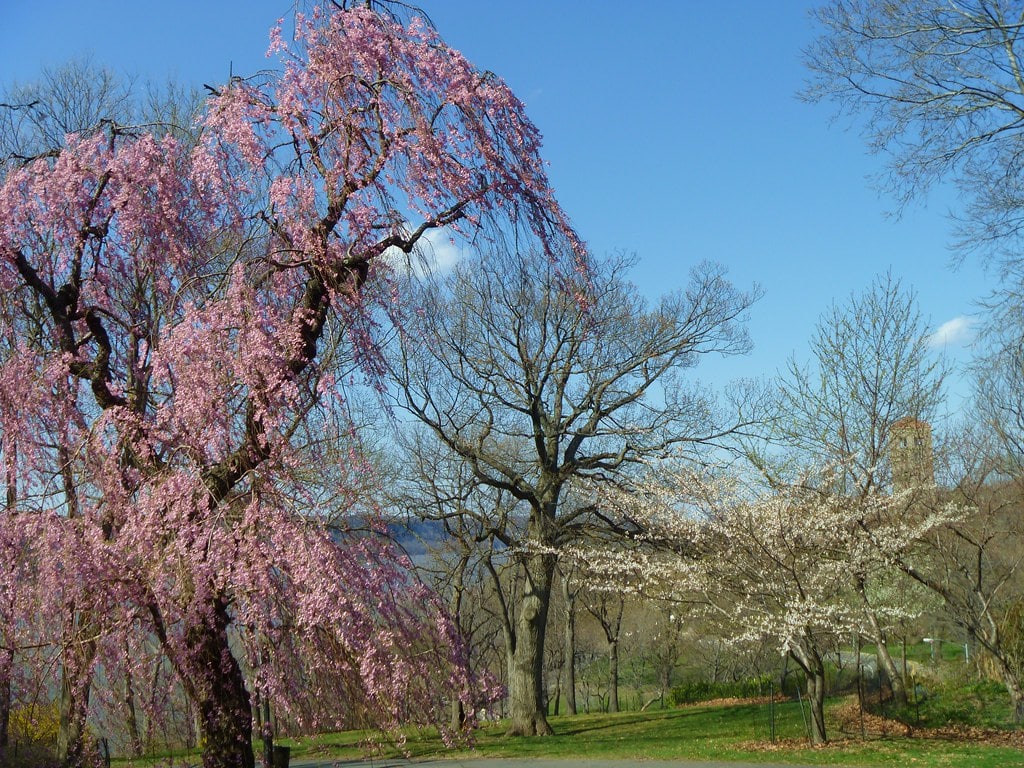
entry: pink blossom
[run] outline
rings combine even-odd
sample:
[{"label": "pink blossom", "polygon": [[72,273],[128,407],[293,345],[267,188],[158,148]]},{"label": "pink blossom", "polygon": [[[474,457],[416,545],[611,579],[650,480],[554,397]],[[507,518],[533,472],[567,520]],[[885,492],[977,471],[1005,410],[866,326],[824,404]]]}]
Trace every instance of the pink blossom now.
[{"label": "pink blossom", "polygon": [[[551,193],[539,153],[540,135],[503,81],[475,69],[419,18],[405,27],[364,7],[297,18],[294,40],[273,31],[270,49],[283,68],[277,77],[229,83],[210,99],[201,122],[201,141],[191,149],[173,139],[108,131],[69,138],[59,153],[10,170],[0,184],[0,429],[3,464],[17,503],[0,516],[0,631],[21,669],[35,669],[39,691],[62,665],[83,693],[94,673],[148,684],[143,705],[156,714],[176,694],[187,695],[210,715],[200,724],[208,743],[249,743],[251,695],[266,697],[304,727],[342,727],[365,719],[386,727],[440,718],[444,694],[471,703],[477,689],[493,697],[493,685],[472,681],[455,628],[430,593],[410,579],[407,562],[382,537],[338,537],[323,522],[329,516],[373,513],[360,498],[365,465],[345,411],[343,382],[353,373],[380,382],[380,326],[402,297],[379,258],[390,247],[410,251],[427,230],[446,226],[487,237],[512,233],[534,239],[569,275],[582,260],[584,248]],[[335,506],[324,508],[307,485],[311,465],[339,478]],[[330,466],[322,450],[325,430],[344,443]]]}]

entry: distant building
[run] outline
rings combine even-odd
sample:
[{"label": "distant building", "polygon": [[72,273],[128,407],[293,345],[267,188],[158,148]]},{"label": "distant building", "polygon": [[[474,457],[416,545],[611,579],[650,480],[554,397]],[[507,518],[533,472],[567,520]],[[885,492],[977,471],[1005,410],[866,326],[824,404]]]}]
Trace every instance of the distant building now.
[{"label": "distant building", "polygon": [[914,487],[934,485],[934,469],[932,435],[929,423],[910,417],[905,417],[893,423],[889,431],[889,450],[894,490],[902,490]]}]

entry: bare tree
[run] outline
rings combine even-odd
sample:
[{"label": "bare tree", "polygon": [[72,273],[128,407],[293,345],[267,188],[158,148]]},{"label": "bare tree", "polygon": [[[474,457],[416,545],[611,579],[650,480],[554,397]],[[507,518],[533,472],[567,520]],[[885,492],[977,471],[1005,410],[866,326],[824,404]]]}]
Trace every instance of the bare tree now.
[{"label": "bare tree", "polygon": [[0,156],[21,159],[42,155],[62,147],[68,134],[94,132],[105,121],[127,124],[133,122],[138,114],[134,82],[88,58],[84,58],[42,69],[39,78],[32,83],[8,85],[0,103]]},{"label": "bare tree", "polygon": [[585,609],[596,621],[603,633],[608,646],[609,672],[609,689],[608,712],[619,712],[620,662],[620,649],[622,626],[625,603],[622,593],[598,589],[589,589],[584,594]]},{"label": "bare tree", "polygon": [[804,55],[813,75],[803,95],[813,101],[830,100],[837,105],[840,113],[865,114],[864,134],[870,148],[888,158],[884,182],[902,203],[925,192],[942,179],[952,180],[962,192],[966,207],[961,220],[960,245],[968,249],[979,247],[1010,262],[1020,261],[1019,239],[1024,223],[1024,177],[1021,173],[1021,147],[1024,136],[1024,38],[1024,8],[1010,0],[968,0],[964,2],[913,0],[895,3],[884,0],[833,0],[813,12],[823,32]]},{"label": "bare tree", "polygon": [[990,314],[972,367],[975,378],[975,402],[978,420],[991,430],[1006,473],[1017,476],[1024,474],[1024,289],[1024,269],[1014,268],[1016,275],[1007,281],[1000,297],[988,307]]},{"label": "bare tree", "polygon": [[[821,318],[810,343],[811,364],[803,365],[792,358],[780,383],[780,412],[775,425],[781,441],[795,451],[802,465],[844,467],[836,493],[849,498],[852,510],[873,494],[892,492],[888,461],[890,432],[896,422],[907,417],[929,421],[940,402],[947,368],[928,346],[928,328],[916,307],[915,295],[890,274],[877,278],[866,292],[853,296],[844,304],[834,304]],[[882,668],[891,680],[894,695],[900,703],[906,703],[905,683],[888,649],[888,631],[878,609],[876,594],[864,573],[853,573],[855,592],[860,596]]]},{"label": "bare tree", "polygon": [[1024,280],[1021,240],[1024,229],[1024,175],[1021,171],[1024,143],[1024,7],[1008,0],[972,0],[956,3],[933,0],[893,3],[878,0],[834,0],[815,13],[824,31],[806,55],[814,76],[804,95],[813,100],[833,100],[842,111],[867,115],[865,130],[870,147],[888,154],[886,181],[902,202],[922,194],[940,180],[949,179],[960,189],[965,206],[959,217],[958,245],[962,253],[976,249],[1000,266],[1001,285],[990,299],[982,349],[975,366],[978,373],[979,414],[995,441],[966,439],[972,446],[959,472],[951,474],[958,493],[978,510],[966,527],[956,526],[931,539],[931,555],[940,570],[931,575],[923,565],[907,571],[942,596],[951,615],[989,651],[1002,668],[1018,719],[1024,717],[1020,684],[1003,652],[993,602],[1008,582],[1000,573],[996,553],[1006,541],[1017,541],[1016,532],[1000,528],[1012,515],[997,514],[1020,475],[1024,430],[1021,312]]},{"label": "bare tree", "polygon": [[868,289],[832,306],[821,316],[810,342],[810,362],[804,365],[792,357],[780,382],[780,402],[776,430],[783,443],[797,451],[807,463],[849,467],[845,480],[857,484],[842,491],[863,494],[889,489],[891,482],[888,464],[890,430],[895,422],[906,417],[930,421],[942,399],[942,387],[949,368],[928,345],[928,326],[916,306],[916,293],[903,287],[900,281],[888,274],[876,278]]},{"label": "bare tree", "polygon": [[942,598],[946,615],[970,640],[984,648],[1010,696],[1014,723],[1024,722],[1024,659],[1017,652],[1015,633],[1007,631],[1006,621],[1024,600],[1024,583],[1020,580],[1024,561],[1024,530],[1022,512],[1024,489],[1020,475],[1008,475],[1004,472],[1005,460],[998,440],[989,428],[964,425],[950,437],[943,452],[947,476],[957,479],[954,487],[938,497],[940,503],[956,502],[970,512],[938,527],[920,540],[919,545],[906,551],[896,563],[904,572]]},{"label": "bare tree", "polygon": [[[470,652],[472,669],[481,672],[487,667],[490,649],[503,643],[507,649],[513,647],[515,629],[509,610],[508,591],[517,585],[508,583],[505,565],[508,558],[497,532],[508,528],[516,501],[503,491],[480,485],[467,465],[443,450],[434,435],[411,427],[399,436],[399,455],[387,484],[390,490],[385,492],[386,505],[407,515],[407,527],[421,542],[426,556],[412,559],[416,569],[439,593],[447,597],[449,612],[457,624]],[[466,713],[456,699],[452,704],[452,724],[462,726]],[[417,534],[416,522],[424,522],[427,527]]]},{"label": "bare tree", "polygon": [[725,420],[708,394],[686,383],[680,375],[708,353],[735,354],[748,350],[749,340],[741,320],[759,292],[737,292],[719,267],[703,264],[692,271],[689,285],[649,307],[624,277],[632,262],[624,257],[592,262],[579,275],[563,272],[546,256],[507,251],[493,254],[481,263],[459,266],[445,279],[421,282],[415,289],[419,311],[409,318],[392,366],[401,406],[434,432],[443,448],[466,463],[479,483],[505,492],[520,503],[514,516],[492,521],[495,536],[511,549],[526,584],[517,604],[516,628],[510,660],[511,734],[551,734],[545,715],[543,672],[545,633],[558,548],[596,528],[607,530],[609,522],[588,498],[565,500],[573,484],[585,479],[605,482],[624,477],[639,463],[678,445],[697,447],[717,444],[748,421],[747,415]]}]

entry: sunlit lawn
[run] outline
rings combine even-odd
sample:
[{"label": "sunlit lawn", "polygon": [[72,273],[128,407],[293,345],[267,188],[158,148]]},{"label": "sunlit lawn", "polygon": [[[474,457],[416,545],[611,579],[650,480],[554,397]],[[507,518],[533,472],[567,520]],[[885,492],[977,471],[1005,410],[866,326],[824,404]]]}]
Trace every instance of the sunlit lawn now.
[{"label": "sunlit lawn", "polygon": [[[457,756],[587,759],[676,759],[741,760],[752,762],[859,765],[864,766],[943,766],[969,768],[1001,768],[1005,766],[1024,766],[1024,752],[1014,747],[985,745],[961,740],[893,737],[861,740],[858,734],[843,733],[835,724],[830,736],[836,742],[824,748],[810,748],[803,737],[804,727],[798,703],[784,703],[776,706],[776,745],[771,744],[768,705],[700,706],[648,713],[629,713],[554,717],[550,721],[556,733],[554,737],[505,738],[502,724],[490,724],[478,732],[473,750],[460,750]],[[310,757],[355,758],[365,753],[360,745],[366,733],[337,733],[283,743],[291,744],[293,761]],[[454,757],[432,733],[410,733],[405,748],[410,757]],[[392,746],[382,747],[379,756],[396,756],[402,753]]]}]

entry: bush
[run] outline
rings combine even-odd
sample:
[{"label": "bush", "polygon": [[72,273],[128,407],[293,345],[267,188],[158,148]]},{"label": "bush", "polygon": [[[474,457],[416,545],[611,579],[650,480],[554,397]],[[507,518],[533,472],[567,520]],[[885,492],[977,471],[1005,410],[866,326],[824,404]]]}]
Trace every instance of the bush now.
[{"label": "bush", "polygon": [[942,680],[917,684],[909,692],[910,702],[907,707],[891,713],[898,719],[911,725],[930,727],[940,727],[948,725],[961,725],[998,728],[1005,726],[1010,718],[1010,708],[1009,697],[1004,686],[997,681],[969,679],[966,672]]},{"label": "bush", "polygon": [[[9,724],[9,744],[2,768],[56,768],[58,764],[57,755],[57,744],[59,729],[59,711],[56,703],[18,707],[11,710]],[[98,766],[102,764],[98,747],[94,738],[87,732],[85,764],[91,766]]]},{"label": "bush", "polygon": [[689,704],[723,698],[750,698],[758,696],[768,695],[771,682],[769,676],[765,675],[731,682],[711,682],[704,680],[689,680],[671,689],[670,700],[673,705]]},{"label": "bush", "polygon": [[9,741],[7,761],[14,768],[49,768],[57,764],[56,751],[59,722],[58,708],[54,703],[45,705],[17,707],[11,711],[9,725]]}]

